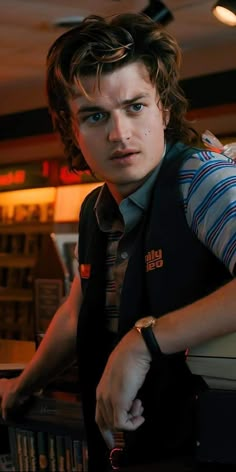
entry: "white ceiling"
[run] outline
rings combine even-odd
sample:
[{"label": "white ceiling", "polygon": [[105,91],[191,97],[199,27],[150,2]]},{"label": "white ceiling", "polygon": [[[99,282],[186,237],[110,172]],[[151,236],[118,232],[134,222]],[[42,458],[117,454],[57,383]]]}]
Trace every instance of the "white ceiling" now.
[{"label": "white ceiling", "polygon": [[[49,45],[65,30],[56,28],[53,23],[59,18],[73,15],[80,16],[85,16],[92,13],[106,15],[129,11],[137,12],[147,7],[149,0],[0,0],[0,114],[6,114],[40,107],[46,105],[44,90],[45,59]],[[215,0],[165,0],[165,4],[171,10],[175,20],[166,27],[178,39],[183,51],[182,78],[192,77],[234,68],[236,64],[236,45],[235,28],[226,26],[218,22],[210,11]]]}]

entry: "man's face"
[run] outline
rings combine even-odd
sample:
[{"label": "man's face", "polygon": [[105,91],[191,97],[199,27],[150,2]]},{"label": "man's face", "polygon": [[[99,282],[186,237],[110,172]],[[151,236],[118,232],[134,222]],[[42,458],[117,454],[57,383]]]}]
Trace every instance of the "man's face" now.
[{"label": "man's face", "polygon": [[151,82],[146,66],[139,61],[125,66],[113,72],[102,75],[99,90],[94,76],[84,77],[82,82],[89,97],[88,99],[77,87],[78,96],[71,101],[70,105],[73,117],[75,134],[78,145],[87,163],[94,173],[98,174],[100,178],[106,182],[115,199],[119,201],[136,190],[146,179],[159,162],[164,151],[164,130],[169,117],[163,113],[162,106],[158,98],[155,87]]}]

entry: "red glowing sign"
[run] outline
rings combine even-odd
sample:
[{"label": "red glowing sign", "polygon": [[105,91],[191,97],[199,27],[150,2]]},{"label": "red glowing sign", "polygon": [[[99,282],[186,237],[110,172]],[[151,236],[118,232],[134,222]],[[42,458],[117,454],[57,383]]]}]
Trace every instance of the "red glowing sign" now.
[{"label": "red glowing sign", "polygon": [[13,190],[44,187],[51,186],[68,185],[92,182],[95,181],[89,170],[73,172],[69,171],[68,167],[64,164],[62,165],[60,161],[53,160],[49,161],[45,160],[44,161],[4,167],[0,167],[0,191]]},{"label": "red glowing sign", "polygon": [[90,182],[94,182],[94,179],[89,170],[72,172],[73,171],[70,171],[66,165],[64,165],[60,167],[59,177],[60,181],[60,183],[65,185],[72,184],[76,184]]},{"label": "red glowing sign", "polygon": [[0,191],[13,190],[23,189],[30,188],[48,186],[49,180],[47,169],[47,161],[42,161],[44,162],[28,163],[29,164],[14,165],[10,167],[4,167],[0,168]]},{"label": "red glowing sign", "polygon": [[74,172],[70,172],[67,166],[62,166],[60,169],[59,178],[61,183],[64,184],[71,184],[80,183],[81,181],[81,176]]},{"label": "red glowing sign", "polygon": [[5,174],[0,174],[0,186],[3,187],[16,185],[20,185],[24,184],[26,177],[26,172],[23,170],[18,170],[14,171],[11,171]]}]

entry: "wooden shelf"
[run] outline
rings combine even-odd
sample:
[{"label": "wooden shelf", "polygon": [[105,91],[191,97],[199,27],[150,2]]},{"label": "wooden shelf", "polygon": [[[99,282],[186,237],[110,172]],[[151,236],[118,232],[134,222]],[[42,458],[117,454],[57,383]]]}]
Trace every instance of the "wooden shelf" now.
[{"label": "wooden shelf", "polygon": [[6,287],[0,287],[0,302],[4,301],[9,302],[29,302],[33,301],[33,291],[30,289],[18,289]]},{"label": "wooden shelf", "polygon": [[35,256],[30,256],[18,254],[0,253],[0,267],[3,267],[26,268],[30,267],[31,268],[35,266]]},{"label": "wooden shelf", "polygon": [[0,357],[1,363],[0,365],[2,370],[2,364],[4,363],[13,365],[17,363],[26,364],[30,361],[34,354],[36,349],[35,341],[28,341],[8,339],[0,339]]},{"label": "wooden shelf", "polygon": [[54,232],[61,233],[78,233],[78,221],[74,221],[62,222],[59,221],[55,222],[33,222],[22,222],[16,223],[12,222],[6,223],[0,223],[0,230],[1,234],[7,234],[30,233],[37,233],[42,234]]},{"label": "wooden shelf", "polygon": [[26,222],[12,223],[13,222],[6,224],[1,223],[0,226],[0,233],[3,234],[13,234],[24,233],[22,234],[29,233],[36,233],[43,234],[52,232],[54,228],[54,223],[52,222],[42,223],[44,222]]},{"label": "wooden shelf", "polygon": [[[38,303],[40,303],[40,314],[44,317],[43,332],[45,331],[53,314],[57,309],[63,297],[69,288],[69,277],[55,240],[54,235],[60,227],[61,234],[71,232],[72,228],[76,231],[77,225],[75,226],[69,222],[59,225],[52,221],[45,223],[37,221],[26,221],[4,224],[0,223],[0,331],[3,338],[10,339],[31,340],[38,336],[35,332],[35,306],[36,302],[35,297],[34,283],[36,278],[53,279],[54,281],[52,298],[48,301],[47,297],[43,291],[43,285],[41,285],[42,295],[43,298],[38,297]],[[58,280],[59,284],[55,285]],[[39,331],[41,334],[41,326]]]},{"label": "wooden shelf", "polygon": [[81,403],[80,401],[71,400],[61,400],[38,395],[40,396],[34,395],[23,405],[18,407],[14,411],[12,410],[8,416],[6,423],[0,417],[0,423],[3,423],[32,430],[38,430],[58,433],[62,432],[65,434],[84,436],[84,424]]}]

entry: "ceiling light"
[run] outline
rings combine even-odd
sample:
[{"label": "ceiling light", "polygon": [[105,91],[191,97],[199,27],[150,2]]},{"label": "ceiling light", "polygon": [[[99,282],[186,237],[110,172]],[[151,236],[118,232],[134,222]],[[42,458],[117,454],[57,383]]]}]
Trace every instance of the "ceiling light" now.
[{"label": "ceiling light", "polygon": [[168,8],[164,5],[162,1],[154,0],[150,0],[148,7],[143,10],[142,9],[142,13],[148,16],[157,23],[159,23],[165,26],[166,25],[174,19],[173,15],[172,14]]},{"label": "ceiling light", "polygon": [[217,1],[215,5],[213,6],[212,11],[215,17],[220,21],[230,26],[236,26],[236,0],[219,0],[221,1]]}]

